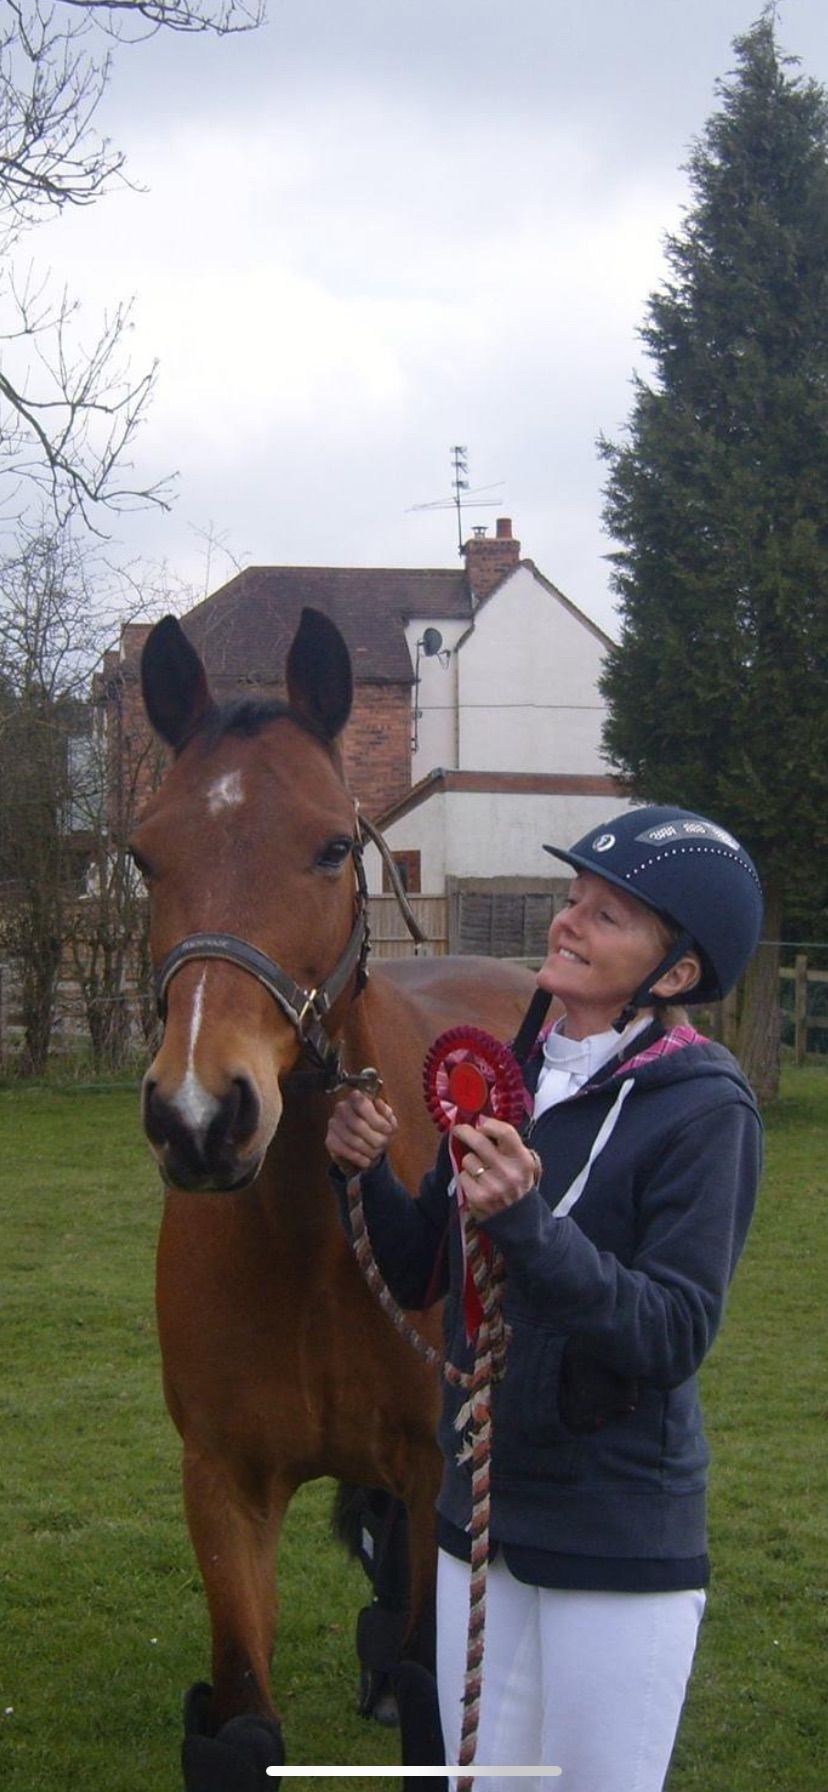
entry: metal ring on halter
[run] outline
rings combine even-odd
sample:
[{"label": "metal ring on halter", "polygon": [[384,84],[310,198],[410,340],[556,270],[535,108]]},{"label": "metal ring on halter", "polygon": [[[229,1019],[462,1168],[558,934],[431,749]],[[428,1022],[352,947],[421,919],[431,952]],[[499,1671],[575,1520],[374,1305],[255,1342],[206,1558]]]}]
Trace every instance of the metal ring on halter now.
[{"label": "metal ring on halter", "polygon": [[315,1005],[318,992],[316,988],[307,992],[305,1001],[298,1014],[297,1029],[301,1037],[308,1014],[315,1019],[316,1017],[316,1009]]}]

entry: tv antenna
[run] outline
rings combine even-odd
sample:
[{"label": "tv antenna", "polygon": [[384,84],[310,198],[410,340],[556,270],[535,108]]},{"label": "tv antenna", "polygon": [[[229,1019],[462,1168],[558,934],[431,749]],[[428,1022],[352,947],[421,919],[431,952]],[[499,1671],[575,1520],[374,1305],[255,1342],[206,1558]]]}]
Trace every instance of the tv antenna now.
[{"label": "tv antenna", "polygon": [[409,507],[409,513],[416,511],[455,509],[457,516],[458,540],[458,552],[462,558],[463,552],[462,510],[471,508],[496,507],[503,501],[499,498],[494,499],[478,496],[479,493],[490,491],[506,483],[502,480],[477,488],[469,488],[468,475],[467,447],[455,444],[450,451],[453,478],[451,482],[454,494],[451,499],[442,499],[419,504]]}]

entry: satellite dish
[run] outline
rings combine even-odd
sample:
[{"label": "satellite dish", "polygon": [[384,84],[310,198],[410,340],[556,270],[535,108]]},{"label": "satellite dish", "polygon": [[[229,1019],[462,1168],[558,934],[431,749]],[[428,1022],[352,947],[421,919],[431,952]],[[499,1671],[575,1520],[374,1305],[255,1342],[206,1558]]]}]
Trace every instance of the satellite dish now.
[{"label": "satellite dish", "polygon": [[413,727],[411,745],[414,752],[418,748],[418,726],[422,713],[417,701],[420,682],[420,656],[431,658],[438,657],[441,667],[445,668],[450,660],[450,651],[443,648],[443,638],[441,632],[433,626],[427,626],[416,644],[414,679],[414,690]]}]

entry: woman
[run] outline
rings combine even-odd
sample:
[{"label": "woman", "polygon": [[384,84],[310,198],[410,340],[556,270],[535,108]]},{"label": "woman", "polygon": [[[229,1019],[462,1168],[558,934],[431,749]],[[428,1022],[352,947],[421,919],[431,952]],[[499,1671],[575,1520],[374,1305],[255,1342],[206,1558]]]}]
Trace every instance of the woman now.
[{"label": "woman", "polygon": [[[365,1217],[379,1266],[401,1304],[413,1308],[446,1292],[446,1350],[449,1361],[466,1370],[474,1359],[463,1313],[463,1264],[456,1201],[466,1202],[502,1261],[504,1314],[509,1330],[505,1375],[494,1393],[490,1565],[477,1764],[559,1766],[561,1792],[659,1792],[666,1776],[692,1662],[709,1573],[705,1524],[706,1450],[695,1376],[717,1332],[729,1283],[750,1222],[760,1170],[761,1127],[753,1096],[732,1055],[695,1032],[673,1005],[718,1000],[736,982],[758,942],[763,905],[757,871],[736,840],[708,820],[676,808],[650,807],[620,815],[567,851],[546,847],[576,872],[567,903],[553,921],[538,985],[563,1005],[564,1015],[541,1039],[525,1071],[534,1111],[525,1137],[495,1118],[454,1129],[465,1155],[455,1178],[445,1142],[415,1201],[397,1181],[384,1154],[397,1124],[388,1105],[352,1092],[332,1113],[327,1148],[344,1174],[360,1172]],[[440,1431],[445,1468],[438,1503],[438,1691],[448,1762],[457,1761],[468,1605],[471,1472],[457,1424],[464,1393],[446,1385]]]}]

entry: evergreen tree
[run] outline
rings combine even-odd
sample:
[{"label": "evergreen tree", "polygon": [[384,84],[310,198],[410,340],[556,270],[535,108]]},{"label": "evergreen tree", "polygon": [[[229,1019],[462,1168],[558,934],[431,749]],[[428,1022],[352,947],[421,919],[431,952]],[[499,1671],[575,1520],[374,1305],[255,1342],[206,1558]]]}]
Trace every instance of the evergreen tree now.
[{"label": "evergreen tree", "polygon": [[[676,802],[708,813],[740,836],[757,861],[766,891],[765,939],[779,942],[787,891],[817,905],[826,881],[828,735],[828,95],[777,50],[773,7],[768,7],[748,33],[734,41],[737,69],[716,87],[720,105],[693,149],[689,164],[693,201],[681,231],[666,242],[670,276],[648,304],[643,338],[657,374],[652,384],[636,379],[634,406],[623,443],[599,445],[610,467],[605,520],[615,540],[613,583],[621,599],[622,637],[607,666],[602,688],[610,706],[604,749],[641,799]],[[764,1100],[778,1088],[778,948],[762,947],[745,984],[738,1043],[741,1059]]]}]

